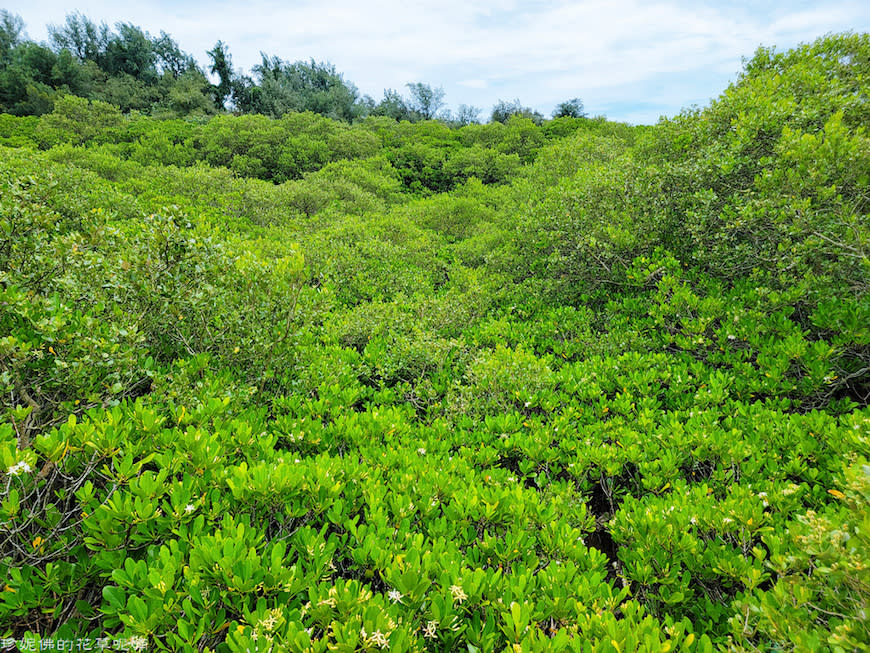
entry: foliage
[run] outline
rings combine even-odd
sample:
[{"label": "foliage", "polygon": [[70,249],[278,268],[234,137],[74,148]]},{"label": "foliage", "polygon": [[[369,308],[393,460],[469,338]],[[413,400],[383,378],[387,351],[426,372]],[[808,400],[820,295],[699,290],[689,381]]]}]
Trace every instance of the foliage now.
[{"label": "foliage", "polygon": [[[852,651],[870,647],[866,615],[870,433],[867,274],[867,35],[832,35],[785,53],[760,49],[735,84],[709,106],[643,129],[571,115],[540,122],[517,114],[487,125],[398,120],[399,101],[352,125],[317,111],[210,117],[198,97],[237,102],[241,86],[225,47],[212,51],[222,86],[206,89],[173,43],[121,25],[115,33],[76,14],[52,34],[61,51],[23,48],[14,19],[3,13],[1,46],[35,71],[76,65],[95,94],[81,98],[45,83],[15,102],[46,101],[40,116],[0,115],[0,634],[22,648],[97,636],[165,650],[773,651]],[[267,60],[277,99],[296,100],[340,87],[332,67]],[[178,92],[178,109],[157,100],[167,118],[122,111],[96,97],[119,84],[132,96],[164,84]],[[111,53],[119,72],[108,80],[99,75]]]},{"label": "foliage", "polygon": [[575,98],[561,102],[557,105],[553,112],[553,118],[583,118],[587,116],[584,110],[584,104],[580,98]]},{"label": "foliage", "polygon": [[537,124],[543,123],[543,116],[538,112],[528,107],[523,106],[519,98],[512,101],[499,100],[497,104],[493,107],[491,114],[491,121],[505,123],[513,116],[517,116],[531,120]]},{"label": "foliage", "polygon": [[410,83],[406,85],[411,93],[411,109],[419,115],[421,119],[426,120],[434,119],[443,105],[444,90],[441,87],[433,89],[430,85],[420,82]]}]

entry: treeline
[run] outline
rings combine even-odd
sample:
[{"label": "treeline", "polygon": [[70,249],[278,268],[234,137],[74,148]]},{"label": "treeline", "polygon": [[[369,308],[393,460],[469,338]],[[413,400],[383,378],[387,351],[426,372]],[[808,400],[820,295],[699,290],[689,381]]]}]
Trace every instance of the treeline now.
[{"label": "treeline", "polygon": [[[261,52],[262,61],[253,67],[251,76],[233,68],[229,47],[220,39],[208,53],[208,65],[204,68],[165,31],[154,37],[131,23],[118,22],[114,29],[78,13],[68,15],[62,25],[48,25],[49,41],[44,45],[25,38],[22,18],[0,9],[0,112],[20,116],[50,114],[59,98],[69,94],[118,106],[122,112],[137,111],[163,118],[206,116],[228,111],[240,114],[260,114],[277,118],[292,112],[310,112],[349,123],[372,115],[413,122],[436,118],[454,127],[481,122],[482,109],[463,104],[454,113],[444,108],[444,90],[421,82],[407,83],[408,97],[393,89],[385,89],[381,101],[363,94],[331,64],[312,60],[292,63]],[[490,121],[503,123],[516,114],[541,125],[545,116],[517,101],[499,100],[490,113]],[[582,101],[577,97],[557,105],[552,117],[586,117]],[[210,82],[207,72],[217,76],[217,83]]]}]

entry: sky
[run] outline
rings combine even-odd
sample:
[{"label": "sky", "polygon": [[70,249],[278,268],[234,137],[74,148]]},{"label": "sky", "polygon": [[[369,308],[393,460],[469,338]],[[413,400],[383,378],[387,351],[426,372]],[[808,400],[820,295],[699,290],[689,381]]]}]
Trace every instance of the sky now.
[{"label": "sky", "polygon": [[165,30],[204,67],[207,53],[219,39],[228,45],[235,68],[249,72],[264,52],[290,62],[311,59],[332,64],[363,93],[380,100],[386,87],[407,95],[406,82],[422,82],[444,89],[448,109],[466,104],[481,108],[484,120],[497,100],[518,100],[548,117],[559,102],[580,97],[589,115],[638,124],[650,124],[694,105],[705,106],[737,78],[743,57],[750,57],[759,46],[787,49],[834,31],[870,32],[870,1],[735,1],[549,0],[441,0],[437,2],[333,0],[279,2],[275,0],[141,0],[128,4],[110,0],[79,0],[75,5],[58,0],[2,0],[0,7],[22,16],[28,36],[37,41],[47,40],[46,24],[61,24],[68,13],[79,11],[96,22],[130,22],[155,35]]}]

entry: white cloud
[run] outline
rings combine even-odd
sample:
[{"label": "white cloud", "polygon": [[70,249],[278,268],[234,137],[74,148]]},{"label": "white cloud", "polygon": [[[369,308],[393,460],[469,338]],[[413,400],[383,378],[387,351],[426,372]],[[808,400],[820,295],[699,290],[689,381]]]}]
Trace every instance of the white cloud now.
[{"label": "white cloud", "polygon": [[[78,10],[96,20],[132,22],[155,34],[162,29],[172,34],[183,48],[205,63],[205,53],[219,38],[229,45],[235,66],[249,69],[259,61],[260,50],[291,61],[311,58],[330,61],[365,93],[379,99],[384,88],[404,89],[405,82],[424,81],[445,88],[451,106],[466,103],[489,108],[496,100],[518,98],[546,113],[562,99],[580,96],[592,114],[600,111],[595,105],[623,106],[637,90],[656,81],[667,85],[656,90],[657,106],[648,106],[648,98],[633,97],[646,108],[626,109],[611,118],[650,122],[662,114],[673,114],[695,98],[715,96],[739,70],[741,56],[750,56],[760,44],[786,48],[831,31],[866,30],[870,24],[870,7],[850,0],[824,3],[814,2],[744,3],[620,0],[474,2],[452,0],[430,3],[387,1],[358,2],[349,0],[286,2],[254,0],[247,3],[213,2],[141,2],[122,6],[107,0],[81,0]],[[61,22],[69,6],[57,0],[6,1],[6,8],[23,16],[33,37],[45,38],[44,22]]]}]

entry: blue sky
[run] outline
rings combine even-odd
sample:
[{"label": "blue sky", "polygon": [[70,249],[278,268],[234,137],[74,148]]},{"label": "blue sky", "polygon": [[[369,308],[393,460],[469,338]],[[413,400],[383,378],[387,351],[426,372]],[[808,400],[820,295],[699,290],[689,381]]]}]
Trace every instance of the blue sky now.
[{"label": "blue sky", "polygon": [[406,92],[405,82],[421,81],[444,88],[448,107],[455,109],[461,102],[482,108],[484,117],[498,100],[519,100],[547,115],[562,100],[580,96],[590,114],[636,123],[653,123],[662,115],[670,116],[691,105],[705,105],[737,77],[743,56],[750,57],[760,44],[785,49],[831,32],[870,30],[870,3],[850,0],[823,2],[792,1],[748,2],[601,0],[552,1],[538,0],[441,0],[437,2],[333,0],[282,2],[272,0],[228,1],[220,0],[141,1],[127,4],[111,0],[81,0],[75,5],[54,0],[3,0],[3,8],[23,17],[28,35],[39,42],[47,38],[46,23],[62,23],[66,14],[78,10],[98,22],[132,22],[154,35],[166,30],[203,65],[207,59],[205,53],[219,38],[229,45],[235,67],[249,71],[263,51],[289,61],[313,59],[330,62],[363,92],[379,101],[386,87]]}]

